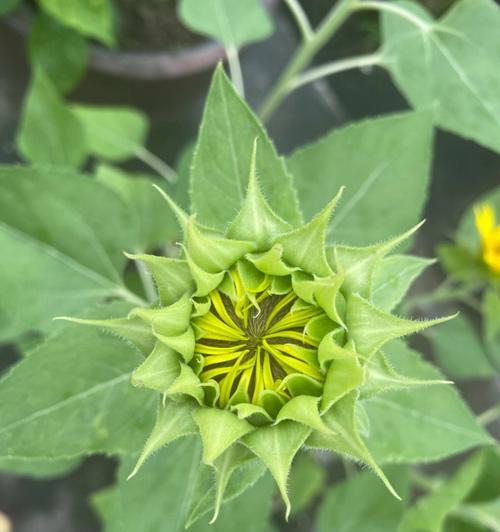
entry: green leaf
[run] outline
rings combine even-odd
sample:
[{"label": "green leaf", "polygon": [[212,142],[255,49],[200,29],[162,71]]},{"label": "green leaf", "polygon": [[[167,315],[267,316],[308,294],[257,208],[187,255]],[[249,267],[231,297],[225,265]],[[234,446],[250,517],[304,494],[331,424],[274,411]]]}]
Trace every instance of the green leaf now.
[{"label": "green leaf", "polygon": [[[443,385],[397,391],[391,391],[362,402],[370,420],[370,433],[367,440],[367,444],[378,462],[424,462],[435,461],[477,446],[490,444],[492,440],[485,430],[479,426],[469,408],[453,386]],[[423,361],[417,353],[409,349],[401,341],[393,341],[385,347],[384,352],[392,366],[401,374],[420,379],[442,379],[443,377],[438,370],[428,363]]]},{"label": "green leaf", "polygon": [[495,150],[500,151],[500,97],[496,88],[500,82],[500,75],[495,67],[500,48],[500,9],[493,0],[460,0],[438,21],[434,21],[428,12],[414,2],[398,2],[397,6],[406,13],[405,17],[391,13],[384,13],[382,20],[384,45],[383,51],[387,66],[397,85],[415,108],[433,108],[435,124]]},{"label": "green leaf", "polygon": [[391,311],[399,304],[414,281],[426,268],[435,263],[435,260],[422,258],[408,255],[394,255],[385,258],[377,264],[373,275],[371,296],[374,303],[377,307],[387,311]]},{"label": "green leaf", "polygon": [[81,458],[48,459],[36,459],[31,458],[27,459],[19,458],[0,458],[0,471],[11,473],[16,475],[38,479],[45,479],[63,476],[74,470],[80,464]]},{"label": "green leaf", "polygon": [[477,481],[483,466],[483,453],[477,453],[463,465],[460,468],[451,479],[440,485],[428,495],[424,496],[417,500],[416,504],[410,508],[402,520],[399,529],[400,532],[415,532],[423,530],[430,532],[441,532],[447,515],[454,510],[472,489]]},{"label": "green leaf", "polygon": [[324,467],[314,459],[311,453],[307,452],[300,452],[295,459],[293,467],[290,474],[289,485],[289,490],[292,509],[292,516],[306,509],[319,494],[323,492],[326,481],[326,471]]},{"label": "green leaf", "polygon": [[450,244],[441,244],[437,246],[437,252],[442,267],[451,277],[461,281],[470,282],[484,282],[485,279],[488,279],[488,272],[480,257],[479,247],[474,251],[460,245]]},{"label": "green leaf", "polygon": [[[69,325],[60,332],[52,336],[32,352],[3,378],[0,384],[0,455],[9,458],[55,458],[102,452],[111,453],[136,451],[142,443],[152,424],[153,394],[132,388],[129,381],[131,373],[142,357],[129,348],[120,340],[91,328]],[[121,302],[97,310],[88,316],[123,315],[129,307]]]},{"label": "green leaf", "polygon": [[248,179],[253,145],[255,138],[259,138],[259,148],[257,160],[257,175],[264,195],[272,208],[280,217],[294,225],[301,224],[301,216],[291,176],[288,172],[282,158],[278,156],[274,147],[260,123],[248,106],[239,96],[223,71],[222,67],[218,67],[214,75],[206,104],[193,161],[191,172],[191,196],[193,209],[199,222],[224,231],[228,224],[243,205]]},{"label": "green leaf", "polygon": [[79,121],[73,112],[66,105],[50,80],[42,69],[38,68],[34,71],[23,106],[21,120],[16,141],[19,150],[23,157],[32,162],[39,163],[46,163],[77,167],[84,161],[86,154],[84,131]]},{"label": "green leaf", "polygon": [[205,0],[201,2],[197,0],[180,0],[179,15],[183,23],[192,30],[217,40],[223,44],[225,48],[231,48],[236,49],[243,45],[262,40],[269,36],[273,29],[272,22],[260,0],[239,0],[235,2],[231,0]]},{"label": "green leaf", "polygon": [[[204,492],[198,492],[196,483],[199,470],[200,447],[197,439],[189,437],[170,444],[147,462],[137,476],[127,482],[126,478],[134,459],[127,459],[123,461],[119,470],[117,487],[103,499],[99,497],[104,514],[105,532],[183,532],[190,504],[207,493],[207,489],[213,488],[213,480],[207,475]],[[267,475],[243,496],[235,498],[225,505],[218,520],[209,529],[218,532],[231,532],[235,530],[254,532],[263,530],[271,509],[273,484]],[[208,524],[204,520],[189,527],[190,532],[200,532],[208,530]],[[203,472],[211,474],[209,466],[202,466]],[[244,528],[249,525],[253,527],[255,522],[256,528]]]},{"label": "green leaf", "polygon": [[452,377],[462,379],[491,377],[494,372],[481,341],[472,324],[465,316],[459,315],[454,319],[427,332],[427,336],[431,339],[434,355],[445,372]]},{"label": "green leaf", "polygon": [[126,261],[122,250],[135,247],[136,237],[135,228],[131,226],[126,206],[113,192],[89,179],[69,171],[50,169],[29,169],[2,167],[0,171],[0,238],[2,253],[2,263],[0,267],[0,307],[4,316],[0,330],[0,337],[4,339],[13,338],[31,329],[47,329],[53,326],[52,317],[59,315],[74,315],[111,296],[127,298],[136,303],[141,301],[123,286],[121,274]]},{"label": "green leaf", "polygon": [[20,3],[21,0],[3,0],[3,1],[0,6],[0,16],[6,15],[12,11],[17,8]]},{"label": "green leaf", "polygon": [[152,187],[153,183],[159,184],[156,179],[148,176],[128,173],[108,165],[100,164],[96,171],[96,179],[116,192],[123,198],[130,208],[130,216],[134,216],[135,220],[133,225],[137,227],[139,235],[138,242],[138,251],[143,252],[154,249],[156,247],[172,242],[179,234],[177,224],[171,211],[165,207],[164,201],[160,194]]},{"label": "green leaf", "polygon": [[[345,532],[387,532],[397,530],[398,525],[405,508],[404,502],[398,501],[388,492],[380,488],[379,480],[372,474],[368,472],[358,473],[358,474],[331,488],[327,491],[318,511],[317,532],[324,532],[340,531]],[[408,500],[410,484],[409,469],[401,467],[388,467],[387,471],[397,490],[402,496],[403,501]]]},{"label": "green leaf", "polygon": [[[345,193],[329,228],[328,238],[336,242],[347,242],[351,245],[366,245],[385,239],[392,234],[399,234],[402,227],[412,226],[419,220],[426,198],[431,153],[432,131],[429,114],[423,113],[405,113],[382,118],[367,120],[333,131],[324,138],[296,151],[289,159],[290,168],[295,178],[304,211],[308,218],[312,217],[341,186],[346,185]],[[385,223],[373,223],[382,219]]]},{"label": "green leaf", "polygon": [[492,361],[495,363],[495,369],[500,372],[500,292],[490,289],[485,294],[483,298],[482,305],[484,336],[485,342]]},{"label": "green leaf", "polygon": [[41,68],[53,84],[60,92],[65,93],[74,87],[81,79],[85,72],[89,54],[87,42],[81,35],[61,25],[43,13],[39,13],[32,24],[29,36],[28,48],[31,64],[34,69]]},{"label": "green leaf", "polygon": [[194,406],[191,402],[183,401],[173,401],[169,400],[164,403],[159,405],[156,422],[133,469],[127,478],[129,480],[136,475],[148,458],[154,453],[166,445],[177,440],[182,437],[195,433],[197,428],[192,415],[194,410]]},{"label": "green leaf", "polygon": [[82,2],[79,0],[37,0],[43,10],[44,10],[64,25],[76,30],[84,35],[95,38],[108,45],[113,45],[115,40],[113,33],[113,16],[111,3],[107,0],[97,0]]},{"label": "green leaf", "polygon": [[148,128],[147,117],[135,108],[95,106],[76,104],[71,107],[73,112],[80,122],[84,130],[87,149],[94,155],[110,161],[120,161],[125,160],[135,155],[145,142]]}]

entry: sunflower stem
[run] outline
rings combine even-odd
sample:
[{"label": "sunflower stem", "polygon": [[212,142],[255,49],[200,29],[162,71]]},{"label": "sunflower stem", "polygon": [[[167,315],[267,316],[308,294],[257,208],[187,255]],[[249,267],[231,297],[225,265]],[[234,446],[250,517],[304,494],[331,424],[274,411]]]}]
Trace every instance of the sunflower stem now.
[{"label": "sunflower stem", "polygon": [[260,115],[263,121],[267,121],[276,109],[291,90],[291,85],[296,76],[307,66],[315,55],[321,48],[335,33],[348,17],[359,0],[339,0],[322,22],[317,30],[313,31],[311,36],[301,44],[262,105]]}]

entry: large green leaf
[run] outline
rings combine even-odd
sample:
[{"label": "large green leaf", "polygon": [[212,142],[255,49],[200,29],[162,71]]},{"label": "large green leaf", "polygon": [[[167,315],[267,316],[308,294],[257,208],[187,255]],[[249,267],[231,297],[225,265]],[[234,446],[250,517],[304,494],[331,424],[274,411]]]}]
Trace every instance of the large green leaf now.
[{"label": "large green leaf", "polygon": [[449,12],[437,22],[424,9],[414,2],[398,2],[397,6],[402,9],[406,16],[392,13],[383,13],[383,51],[390,71],[399,87],[415,108],[434,108],[434,119],[437,125],[496,150],[500,150],[500,95],[497,89],[500,83],[500,74],[496,66],[500,48],[500,7],[492,0],[460,0],[453,5]]},{"label": "large green leaf", "polygon": [[272,30],[272,23],[260,0],[205,0],[201,2],[197,0],[181,0],[179,8],[179,14],[182,21],[185,25],[194,31],[215,39],[222,43],[226,48],[238,48],[242,45],[261,40],[268,36]]},{"label": "large green leaf", "polygon": [[153,184],[163,184],[154,178],[146,175],[132,174],[105,164],[100,164],[96,171],[96,177],[98,181],[116,191],[127,203],[130,208],[129,215],[135,218],[134,226],[138,228],[138,252],[152,251],[155,247],[169,243],[180,233],[179,228],[173,214],[158,191],[154,189]]},{"label": "large green leaf", "polygon": [[0,458],[0,471],[11,473],[21,476],[44,479],[62,476],[74,470],[79,464],[82,459],[78,458],[47,459],[19,458]]},{"label": "large green leaf", "polygon": [[29,55],[33,68],[40,67],[59,91],[65,92],[71,89],[83,76],[88,61],[88,46],[86,40],[79,34],[61,25],[43,13],[39,13],[35,19],[31,28],[29,39]]},{"label": "large green leaf", "polygon": [[95,106],[77,104],[72,106],[72,110],[82,125],[85,135],[87,147],[90,153],[107,160],[119,161],[132,157],[141,147],[144,143],[147,135],[148,124],[146,116],[136,109],[125,107],[117,107]]},{"label": "large green leaf", "polygon": [[[82,454],[102,452],[110,453],[125,452],[137,452],[152,428],[155,399],[154,393],[132,387],[129,381],[132,370],[140,363],[141,355],[119,339],[101,332],[97,329],[68,324],[64,329],[49,338],[12,369],[0,382],[0,456],[8,458],[52,458],[76,456]],[[95,310],[90,316],[106,317],[126,314],[130,306],[122,302]]]},{"label": "large green leaf", "polygon": [[41,7],[48,13],[63,24],[87,36],[96,38],[105,44],[110,45],[114,44],[112,7],[109,0],[94,0],[90,1],[72,0],[37,0]]},{"label": "large green leaf", "polygon": [[[196,501],[192,499],[203,495],[196,491],[196,482],[201,455],[199,442],[196,438],[188,437],[171,444],[150,459],[133,479],[127,481],[127,477],[133,465],[133,459],[127,459],[123,461],[119,470],[117,487],[111,491],[98,495],[97,502],[105,524],[104,532],[183,532],[189,508]],[[267,475],[252,488],[244,494],[225,504],[217,521],[209,527],[216,532],[232,532],[236,530],[243,532],[259,532],[265,529],[271,506],[273,483]],[[208,530],[208,518],[206,517],[188,528],[191,532],[200,532]]]},{"label": "large green leaf", "polygon": [[21,0],[3,0],[0,6],[0,16],[5,15],[12,11],[19,5]]},{"label": "large green leaf", "polygon": [[459,315],[454,319],[447,322],[438,327],[430,329],[426,334],[431,338],[434,356],[438,359],[440,366],[452,377],[465,379],[470,378],[486,378],[491,376],[494,372],[480,339],[472,324],[466,317]]},{"label": "large green leaf", "polygon": [[[405,503],[396,499],[387,491],[381,487],[377,478],[368,471],[354,476],[328,490],[318,512],[317,532],[387,532],[396,530],[405,508]],[[407,501],[409,493],[409,473],[408,469],[393,466],[386,469],[397,491],[402,497],[403,501]]]},{"label": "large green leaf", "polygon": [[399,528],[399,532],[417,532],[421,531],[432,532],[441,532],[447,515],[454,510],[473,488],[479,477],[483,466],[484,454],[478,453],[470,459],[449,479],[429,494],[419,499],[414,506],[411,507],[404,517]]},{"label": "large green leaf", "polygon": [[296,151],[289,159],[289,164],[296,181],[303,208],[308,218],[312,216],[336,193],[340,186],[345,185],[346,190],[330,225],[329,238],[337,242],[347,242],[351,245],[368,245],[400,233],[403,228],[409,228],[419,220],[427,195],[427,187],[431,154],[432,131],[429,113],[415,113],[411,112],[381,118],[366,120],[332,132],[322,139]]},{"label": "large green leaf", "polygon": [[[424,462],[436,460],[474,447],[491,443],[492,439],[478,424],[470,410],[453,386],[444,384],[399,391],[391,391],[362,402],[370,421],[370,432],[366,442],[378,462]],[[430,364],[423,361],[417,353],[409,349],[400,341],[393,341],[383,349],[393,367],[400,373],[412,377],[436,380],[443,378],[440,372]]]},{"label": "large green leaf", "polygon": [[45,329],[51,326],[53,317],[64,314],[74,314],[112,296],[124,297],[133,300],[137,298],[125,289],[121,280],[121,273],[126,261],[122,250],[134,250],[137,241],[136,228],[132,226],[125,204],[109,189],[87,178],[66,170],[1,167],[0,172],[0,246],[2,250],[2,261],[0,265],[0,324],[0,339],[12,338],[31,329]]},{"label": "large green leaf", "polygon": [[264,195],[274,210],[284,219],[295,225],[301,222],[301,216],[291,176],[288,172],[282,158],[278,156],[274,147],[260,123],[248,106],[239,96],[223,71],[222,67],[218,67],[213,78],[205,109],[191,170],[191,191],[192,207],[200,222],[224,230],[229,222],[235,217],[244,200],[251,167],[250,163],[254,141],[258,138],[256,165],[257,175]]},{"label": "large green leaf", "polygon": [[20,153],[28,160],[35,163],[46,163],[78,167],[83,162],[87,151],[85,143],[84,130],[74,113],[67,107],[43,68],[35,69],[25,100],[16,141]]}]

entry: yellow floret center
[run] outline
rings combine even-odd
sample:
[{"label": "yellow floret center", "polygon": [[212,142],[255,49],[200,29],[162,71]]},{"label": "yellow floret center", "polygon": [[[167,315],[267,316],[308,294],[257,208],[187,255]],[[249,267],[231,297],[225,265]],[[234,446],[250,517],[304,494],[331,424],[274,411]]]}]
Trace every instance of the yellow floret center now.
[{"label": "yellow floret center", "polygon": [[[303,302],[291,291],[284,294],[276,294],[271,292],[271,278],[267,277],[256,293],[250,293],[245,289],[238,272],[234,270],[229,273],[235,289],[231,297],[219,289],[209,293],[210,307],[209,312],[193,320],[200,334],[194,351],[202,358],[202,369],[198,375],[203,383],[212,380],[218,381],[220,392],[218,403],[223,409],[229,404],[248,401],[259,406],[263,392],[269,390],[279,394],[285,400],[291,399],[290,393],[283,381],[288,375],[297,374],[304,375],[319,382],[324,380],[317,358],[318,341],[309,335],[306,327],[310,320],[324,313],[321,309]],[[246,397],[245,401],[241,400],[242,396]]]}]

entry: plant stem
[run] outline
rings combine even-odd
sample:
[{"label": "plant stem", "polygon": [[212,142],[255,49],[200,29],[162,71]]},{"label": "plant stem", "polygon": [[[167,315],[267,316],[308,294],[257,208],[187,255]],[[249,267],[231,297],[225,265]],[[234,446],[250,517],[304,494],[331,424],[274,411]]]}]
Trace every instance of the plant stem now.
[{"label": "plant stem", "polygon": [[225,51],[228,62],[231,78],[234,85],[241,97],[244,98],[244,85],[242,71],[238,53],[238,49],[234,46],[228,46]]},{"label": "plant stem", "polygon": [[367,54],[333,62],[311,69],[302,74],[297,76],[290,84],[289,89],[290,92],[308,83],[313,82],[324,77],[352,69],[370,66],[379,65],[382,63],[382,54]]},{"label": "plant stem", "polygon": [[285,4],[286,3],[295,19],[301,33],[304,42],[309,41],[313,36],[313,31],[309,21],[298,0],[285,0]]},{"label": "plant stem", "polygon": [[486,426],[500,418],[500,403],[488,409],[476,417],[478,421],[482,426]]},{"label": "plant stem", "polygon": [[328,41],[349,15],[352,11],[354,5],[360,0],[339,0],[317,29],[308,40],[303,42],[294,55],[263,104],[260,113],[262,120],[266,121],[280,104],[290,90],[290,85],[292,81],[308,64],[321,47]]},{"label": "plant stem", "polygon": [[148,150],[142,146],[136,146],[134,153],[135,157],[140,160],[156,172],[167,181],[174,184],[177,180],[177,175],[175,171],[163,161],[158,157]]}]

